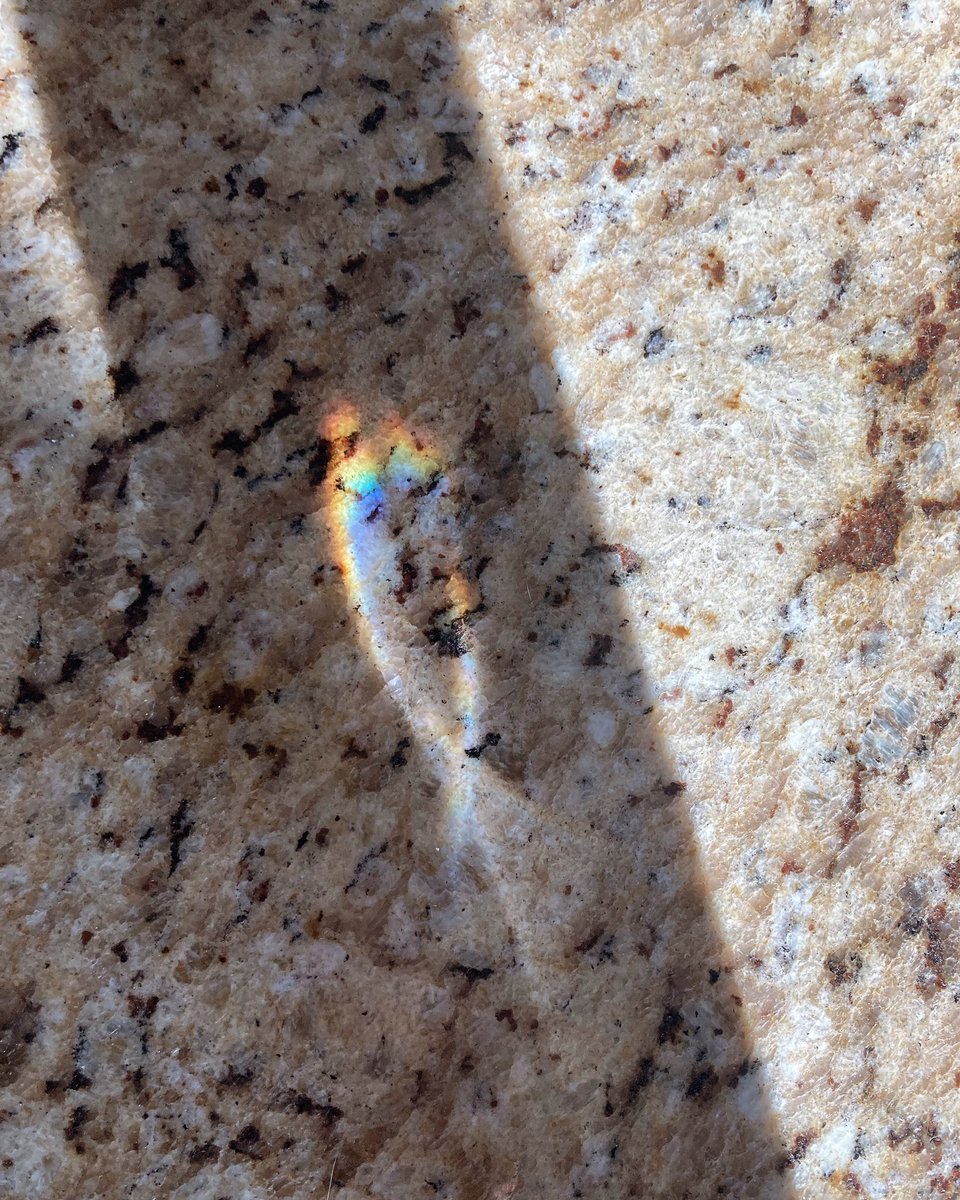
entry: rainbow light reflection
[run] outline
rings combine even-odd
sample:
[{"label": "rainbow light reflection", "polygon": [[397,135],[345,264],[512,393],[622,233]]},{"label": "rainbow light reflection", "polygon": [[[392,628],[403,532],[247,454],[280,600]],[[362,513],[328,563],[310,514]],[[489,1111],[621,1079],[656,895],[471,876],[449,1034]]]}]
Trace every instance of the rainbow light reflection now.
[{"label": "rainbow light reflection", "polygon": [[[442,456],[414,436],[396,418],[385,421],[372,432],[363,431],[355,409],[343,406],[327,421],[322,432],[333,447],[333,457],[320,497],[327,511],[334,554],[371,655],[419,741],[435,765],[447,790],[451,835],[455,843],[477,833],[476,800],[483,769],[478,756],[465,753],[474,746],[480,694],[476,662],[464,633],[463,618],[478,606],[479,591],[456,566],[457,549],[446,540],[439,509],[447,490],[441,471]],[[418,537],[442,565],[449,608],[444,621],[457,630],[462,650],[459,655],[443,658],[416,636],[397,593],[402,581],[398,561],[400,546],[392,531],[395,505],[413,492],[418,506],[416,528]]]}]

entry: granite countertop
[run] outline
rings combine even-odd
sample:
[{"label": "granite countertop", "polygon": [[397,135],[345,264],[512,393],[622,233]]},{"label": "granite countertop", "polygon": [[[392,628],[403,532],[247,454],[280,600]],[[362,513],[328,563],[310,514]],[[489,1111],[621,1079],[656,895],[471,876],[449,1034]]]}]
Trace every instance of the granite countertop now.
[{"label": "granite countertop", "polygon": [[960,214],[956,202],[960,97],[955,0],[466,1],[457,5],[329,0],[12,0],[0,10],[0,354],[5,355],[0,466],[0,897],[0,1194],[30,1200],[315,1198],[509,1200],[960,1196],[960,822],[957,811]]}]

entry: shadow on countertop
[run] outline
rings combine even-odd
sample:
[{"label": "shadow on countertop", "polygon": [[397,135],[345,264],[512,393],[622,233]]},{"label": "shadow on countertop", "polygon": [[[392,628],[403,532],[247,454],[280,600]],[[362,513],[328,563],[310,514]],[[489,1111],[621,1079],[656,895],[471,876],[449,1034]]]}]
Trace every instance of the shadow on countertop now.
[{"label": "shadow on countertop", "polygon": [[[564,413],[527,292],[501,237],[478,139],[479,114],[457,87],[456,50],[441,14],[390,3],[56,3],[28,6],[21,20],[61,181],[104,333],[111,397],[89,411],[72,444],[74,485],[59,561],[46,564],[34,646],[6,688],[8,749],[28,774],[52,753],[81,798],[64,813],[36,788],[19,799],[17,859],[62,881],[42,931],[6,933],[14,996],[29,996],[31,1045],[9,1056],[23,1123],[61,1147],[43,1195],[315,1195],[480,1198],[788,1196],[790,1176],[739,1016],[731,966],[702,891],[683,790],[657,737],[623,598],[643,549],[606,543],[592,492],[589,458]],[[78,913],[100,916],[79,938]]]}]

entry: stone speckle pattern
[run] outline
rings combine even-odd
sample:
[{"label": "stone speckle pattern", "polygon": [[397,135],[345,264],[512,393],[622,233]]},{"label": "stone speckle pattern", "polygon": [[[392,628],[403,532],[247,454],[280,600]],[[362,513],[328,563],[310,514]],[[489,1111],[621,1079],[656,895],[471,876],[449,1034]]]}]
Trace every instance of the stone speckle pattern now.
[{"label": "stone speckle pattern", "polygon": [[0,700],[1,810],[0,1193],[25,1198],[440,1197],[444,1200],[960,1195],[960,826],[957,814],[960,222],[955,192],[960,103],[955,1],[566,3],[271,0],[20,2],[0,9],[0,354],[5,356],[0,473]]}]

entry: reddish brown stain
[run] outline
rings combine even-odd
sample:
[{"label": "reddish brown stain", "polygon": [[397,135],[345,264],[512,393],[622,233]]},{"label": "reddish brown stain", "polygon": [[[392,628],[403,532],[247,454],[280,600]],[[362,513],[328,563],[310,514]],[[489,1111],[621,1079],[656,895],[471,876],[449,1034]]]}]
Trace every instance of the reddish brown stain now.
[{"label": "reddish brown stain", "polygon": [[687,626],[680,624],[674,625],[670,625],[660,621],[658,626],[660,630],[671,634],[680,639],[686,639],[690,634],[690,630]]},{"label": "reddish brown stain", "polygon": [[721,286],[725,280],[725,261],[717,254],[715,250],[709,250],[705,261],[701,263],[701,269],[708,273],[714,286]]},{"label": "reddish brown stain", "polygon": [[947,332],[947,326],[941,322],[923,321],[917,340],[917,353],[923,359],[928,361],[945,337]]},{"label": "reddish brown stain", "polygon": [[941,322],[923,320],[920,324],[916,339],[916,349],[913,355],[899,359],[893,359],[883,356],[875,360],[872,365],[872,379],[883,386],[894,386],[905,392],[911,385],[924,377],[930,368],[932,358],[947,333],[947,326]]},{"label": "reddish brown stain", "polygon": [[937,1175],[932,1177],[930,1183],[931,1190],[944,1194],[956,1194],[957,1185],[960,1180],[960,1168],[954,1167],[950,1172],[949,1176],[945,1175]]},{"label": "reddish brown stain", "polygon": [[733,709],[733,701],[728,697],[724,701],[713,721],[714,728],[719,730],[724,728]]},{"label": "reddish brown stain", "polygon": [[662,219],[666,219],[670,217],[673,212],[682,208],[687,194],[679,188],[672,194],[664,190],[661,194],[664,206],[662,214]]},{"label": "reddish brown stain", "polygon": [[927,516],[938,516],[945,512],[960,510],[960,495],[956,495],[948,500],[930,499],[921,499],[920,504],[922,512]]},{"label": "reddish brown stain", "polygon": [[641,164],[635,160],[625,159],[618,154],[612,166],[612,173],[617,180],[623,182],[638,173]]},{"label": "reddish brown stain", "polygon": [[621,566],[625,574],[630,575],[639,571],[642,567],[642,560],[639,554],[634,550],[620,543],[615,543],[613,548],[617,553],[620,559]]},{"label": "reddish brown stain", "polygon": [[882,427],[875,411],[871,417],[871,423],[867,432],[866,439],[866,446],[871,456],[875,457],[877,453],[882,435]]},{"label": "reddish brown stain", "polygon": [[806,125],[809,119],[803,108],[798,105],[794,104],[791,110],[789,124],[794,127],[801,127]]},{"label": "reddish brown stain", "polygon": [[[934,988],[940,990],[946,987],[945,971],[946,949],[942,929],[946,915],[946,904],[940,903],[931,912],[926,920],[927,946],[924,956],[924,962]],[[925,991],[922,982],[918,981],[918,990]]]},{"label": "reddish brown stain", "polygon": [[905,505],[903,493],[897,485],[891,482],[873,497],[863,500],[854,508],[842,516],[837,534],[817,549],[816,557],[817,571],[823,571],[843,562],[859,572],[871,571],[895,561],[896,544],[905,520]]},{"label": "reddish brown stain", "polygon": [[637,332],[636,328],[632,322],[628,322],[622,331],[612,334],[606,338],[606,344],[612,344],[623,340],[627,340],[635,336]]},{"label": "reddish brown stain", "polygon": [[853,207],[864,222],[870,222],[880,201],[861,196]]},{"label": "reddish brown stain", "polygon": [[953,664],[956,658],[953,654],[948,652],[941,657],[934,665],[932,669],[932,673],[938,684],[941,691],[946,690],[947,680],[947,671]]},{"label": "reddish brown stain", "polygon": [[831,267],[830,277],[833,284],[840,288],[844,288],[849,283],[851,276],[851,265],[848,257],[842,256],[834,261]]},{"label": "reddish brown stain", "polygon": [[847,846],[859,829],[859,824],[855,818],[850,816],[845,816],[840,819],[839,825],[841,836],[841,842],[843,846]]},{"label": "reddish brown stain", "polygon": [[780,1165],[782,1170],[791,1169],[806,1156],[807,1150],[816,1138],[816,1133],[811,1130],[799,1133],[795,1136],[792,1149],[784,1158]]},{"label": "reddish brown stain", "polygon": [[850,802],[850,808],[854,814],[860,813],[864,808],[862,793],[863,778],[865,773],[865,769],[862,764],[857,763],[854,768],[852,779],[852,794]]},{"label": "reddish brown stain", "polygon": [[[916,304],[919,316],[913,353],[894,360],[883,354],[870,363],[870,380],[899,392],[898,401],[916,383],[925,378],[933,365],[936,353],[947,334],[947,325],[939,320],[929,320],[930,314],[936,310],[936,300],[928,291],[918,295]],[[907,452],[915,451],[929,437],[929,430],[923,425],[907,425],[903,420],[895,420],[887,429],[888,436],[898,435]],[[873,414],[866,442],[871,455],[875,455],[884,432],[877,414]],[[921,507],[930,515],[936,515],[944,509],[939,505],[951,503],[926,500]],[[921,412],[931,407],[934,401],[927,391],[917,397],[917,407]]]}]

